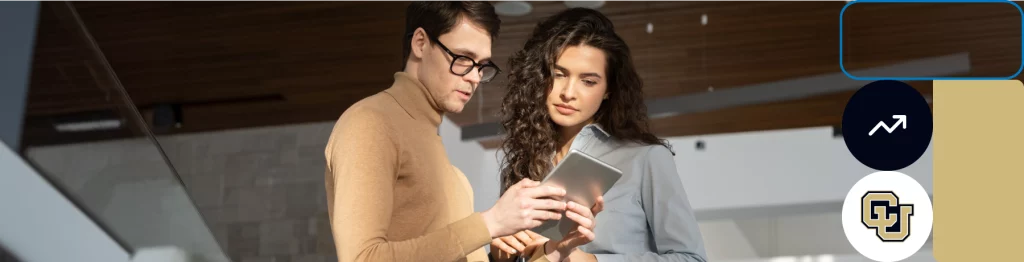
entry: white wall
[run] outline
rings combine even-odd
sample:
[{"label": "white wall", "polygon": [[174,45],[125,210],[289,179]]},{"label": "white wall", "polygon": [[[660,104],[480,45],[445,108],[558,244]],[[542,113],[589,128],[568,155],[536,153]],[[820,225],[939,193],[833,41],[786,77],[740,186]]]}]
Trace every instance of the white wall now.
[{"label": "white wall", "polygon": [[736,222],[731,220],[721,220],[719,221],[705,221],[699,223],[705,245],[706,254],[711,261],[717,261],[725,259],[744,259],[762,257],[761,253],[755,249],[752,240],[742,228],[740,228]]},{"label": "white wall", "polygon": [[4,143],[0,141],[0,207],[4,207],[0,217],[0,245],[4,246],[15,256],[24,261],[128,261],[130,255],[122,248],[90,219],[28,165]]},{"label": "white wall", "polygon": [[[696,211],[722,209],[749,208],[763,206],[842,202],[850,188],[860,179],[874,171],[859,162],[849,153],[842,138],[833,138],[831,126],[797,129],[690,137],[675,137],[669,139],[676,149],[676,163],[693,207]],[[900,171],[916,179],[930,194],[932,187],[932,153],[930,145],[924,155],[914,164]],[[697,151],[693,144],[699,139],[706,143],[705,151]]]}]

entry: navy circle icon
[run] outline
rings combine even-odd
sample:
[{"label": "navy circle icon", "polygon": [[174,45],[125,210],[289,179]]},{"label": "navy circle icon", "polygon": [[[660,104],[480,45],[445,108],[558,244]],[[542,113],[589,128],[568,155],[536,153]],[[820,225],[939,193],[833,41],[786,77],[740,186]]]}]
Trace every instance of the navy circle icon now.
[{"label": "navy circle icon", "polygon": [[922,94],[909,85],[900,81],[883,80],[870,83],[858,90],[850,99],[845,108],[842,119],[842,133],[846,146],[853,156],[863,164],[873,169],[883,171],[892,171],[902,169],[914,163],[922,156],[929,146],[933,132],[933,119],[930,106]]}]

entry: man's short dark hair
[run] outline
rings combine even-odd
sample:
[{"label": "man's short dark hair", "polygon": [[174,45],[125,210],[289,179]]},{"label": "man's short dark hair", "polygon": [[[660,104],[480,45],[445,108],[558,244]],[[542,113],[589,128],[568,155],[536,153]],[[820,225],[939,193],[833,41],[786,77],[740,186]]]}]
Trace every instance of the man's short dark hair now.
[{"label": "man's short dark hair", "polygon": [[403,70],[411,51],[411,40],[416,29],[422,27],[430,37],[437,37],[451,31],[460,19],[464,17],[486,30],[490,35],[492,42],[498,37],[501,22],[493,7],[489,2],[479,1],[417,1],[410,4],[407,8],[405,34],[403,38],[403,57],[402,64]]}]

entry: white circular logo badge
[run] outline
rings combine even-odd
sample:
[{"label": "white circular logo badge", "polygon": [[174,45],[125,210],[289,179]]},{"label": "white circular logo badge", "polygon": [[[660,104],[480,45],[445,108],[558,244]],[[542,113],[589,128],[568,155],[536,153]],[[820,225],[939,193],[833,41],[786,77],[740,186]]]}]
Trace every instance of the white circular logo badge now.
[{"label": "white circular logo badge", "polygon": [[845,234],[850,243],[859,253],[872,260],[883,262],[891,262],[903,260],[918,252],[930,235],[933,222],[933,212],[930,198],[926,191],[916,180],[902,173],[891,171],[883,171],[873,173],[863,178],[852,187],[845,199],[842,211],[842,222]]}]

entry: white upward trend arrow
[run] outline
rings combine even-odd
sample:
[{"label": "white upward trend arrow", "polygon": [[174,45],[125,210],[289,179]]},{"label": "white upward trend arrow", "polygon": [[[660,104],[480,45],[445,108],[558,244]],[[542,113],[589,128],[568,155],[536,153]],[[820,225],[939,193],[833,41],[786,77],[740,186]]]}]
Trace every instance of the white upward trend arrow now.
[{"label": "white upward trend arrow", "polygon": [[906,115],[893,115],[893,119],[898,119],[896,123],[890,127],[885,124],[884,121],[880,121],[869,133],[869,136],[872,136],[880,127],[884,127],[884,128],[888,133],[892,133],[898,127],[902,124],[902,128],[906,130],[907,126]]}]

